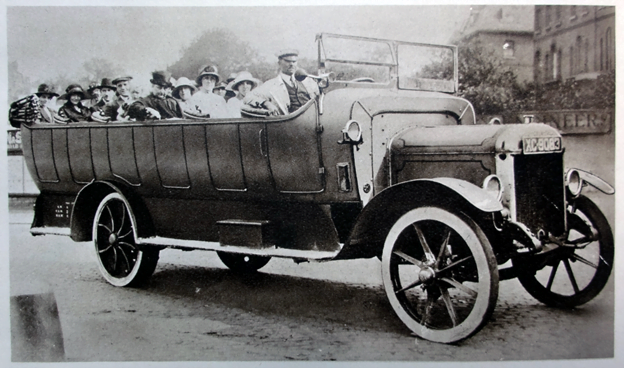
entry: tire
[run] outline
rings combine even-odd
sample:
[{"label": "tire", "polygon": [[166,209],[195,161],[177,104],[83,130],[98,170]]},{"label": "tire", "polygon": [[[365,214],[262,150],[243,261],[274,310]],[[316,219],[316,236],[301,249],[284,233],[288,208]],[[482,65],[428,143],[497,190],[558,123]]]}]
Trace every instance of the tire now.
[{"label": "tire", "polygon": [[225,266],[234,271],[242,273],[248,273],[255,272],[266,265],[270,261],[270,257],[259,256],[224,252],[218,252],[216,253]]},{"label": "tire", "polygon": [[488,239],[476,223],[467,217],[438,207],[420,207],[405,213],[390,229],[385,240],[382,257],[382,277],[387,296],[396,314],[413,333],[422,338],[436,342],[453,343],[469,337],[478,331],[487,323],[496,305],[499,279],[496,259]]},{"label": "tire", "polygon": [[136,225],[127,200],[118,193],[112,193],[103,198],[96,211],[93,226],[93,237],[94,247],[99,269],[103,277],[112,285],[122,287],[137,287],[145,285],[149,280],[155,269],[159,258],[159,250],[146,249],[142,250],[138,247],[135,241]]},{"label": "tire", "polygon": [[614,242],[612,232],[607,220],[597,206],[588,197],[580,196],[568,207],[568,242],[585,238],[589,240],[578,245],[585,245],[584,249],[577,249],[565,247],[560,247],[553,251],[543,259],[518,259],[514,261],[514,267],[518,269],[518,279],[528,293],[541,302],[550,306],[562,308],[573,308],[588,302],[597,296],[607,283],[613,267],[614,255]]}]

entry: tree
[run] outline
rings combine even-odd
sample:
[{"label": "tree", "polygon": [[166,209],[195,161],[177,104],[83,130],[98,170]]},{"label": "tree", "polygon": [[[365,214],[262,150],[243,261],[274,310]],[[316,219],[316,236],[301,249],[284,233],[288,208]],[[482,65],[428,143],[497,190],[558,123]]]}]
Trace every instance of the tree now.
[{"label": "tree", "polygon": [[123,71],[122,68],[108,60],[103,58],[92,58],[92,59],[85,61],[82,65],[87,74],[86,77],[87,82],[84,86],[88,86],[88,82],[95,81],[99,83],[102,78],[114,78],[121,75]]},{"label": "tree", "polygon": [[480,41],[469,41],[459,48],[459,95],[469,100],[475,108],[477,114],[497,114],[511,110],[530,108],[532,104],[531,100],[534,99],[532,85],[522,85],[517,81],[517,77],[511,68],[504,65],[502,60],[490,50],[483,46]]},{"label": "tree", "polygon": [[270,63],[260,56],[259,52],[247,43],[242,41],[231,31],[217,28],[205,32],[189,45],[182,53],[182,57],[168,68],[175,79],[183,76],[193,79],[198,75],[199,68],[204,65],[216,65],[223,80],[231,73],[245,70],[251,72],[254,77],[264,80],[274,77],[277,69],[276,62]]},{"label": "tree", "polygon": [[34,87],[31,82],[29,78],[23,75],[19,70],[19,65],[17,61],[9,62],[8,69],[8,95],[9,101],[14,101],[18,99],[27,95],[33,91]]}]

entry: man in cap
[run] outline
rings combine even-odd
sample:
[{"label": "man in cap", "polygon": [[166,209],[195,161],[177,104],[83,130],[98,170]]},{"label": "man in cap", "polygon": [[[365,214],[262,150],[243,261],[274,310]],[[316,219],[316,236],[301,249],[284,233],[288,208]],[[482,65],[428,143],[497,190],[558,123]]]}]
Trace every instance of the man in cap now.
[{"label": "man in cap", "polygon": [[90,108],[94,106],[100,101],[101,97],[101,91],[100,86],[96,83],[98,82],[91,82],[88,89],[87,90],[87,95],[88,93],[90,99],[83,101],[82,102],[82,103],[85,107]]},{"label": "man in cap", "polygon": [[224,98],[213,93],[213,89],[220,79],[216,66],[202,66],[199,71],[199,74],[196,80],[199,90],[193,95],[189,101],[191,105],[196,106],[202,116],[212,118],[228,118],[228,112],[226,103]]},{"label": "man in cap", "polygon": [[122,122],[131,120],[128,116],[128,109],[133,100],[131,93],[131,87],[130,82],[133,78],[129,76],[125,76],[123,77],[119,77],[113,80],[112,83],[116,87],[116,91],[115,98],[112,105],[115,107],[115,111],[111,119],[113,121],[118,121]]},{"label": "man in cap", "polygon": [[90,108],[92,113],[91,117],[94,122],[108,122],[114,120],[113,117],[117,115],[117,110],[119,106],[114,103],[116,87],[109,78],[103,78],[99,87],[101,94],[101,98],[99,102]]},{"label": "man in cap", "polygon": [[170,83],[170,74],[165,71],[156,71],[152,73],[152,78],[150,81],[152,84],[152,90],[149,95],[132,103],[129,108],[128,113],[130,117],[140,121],[151,119],[162,119],[183,118],[183,113],[181,107],[173,97],[167,96],[166,89],[172,87]]},{"label": "man in cap", "polygon": [[298,50],[283,50],[278,55],[278,63],[280,71],[277,77],[269,80],[249,94],[243,101],[253,108],[262,108],[268,110],[269,115],[282,115],[292,113],[298,109],[311,99],[315,98],[320,93],[316,82],[309,78],[299,81],[295,78],[295,71],[297,70]]},{"label": "man in cap", "polygon": [[37,119],[37,123],[55,123],[55,117],[57,114],[55,110],[49,106],[53,98],[60,96],[54,91],[54,87],[46,84],[40,84],[35,94],[38,98],[39,102],[38,111],[39,109],[39,119]]}]

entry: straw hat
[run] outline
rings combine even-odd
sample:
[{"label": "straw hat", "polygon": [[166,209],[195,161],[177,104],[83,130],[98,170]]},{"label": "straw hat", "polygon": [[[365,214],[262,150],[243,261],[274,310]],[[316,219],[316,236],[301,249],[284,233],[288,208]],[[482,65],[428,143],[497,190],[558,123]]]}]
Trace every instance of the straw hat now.
[{"label": "straw hat", "polygon": [[177,81],[175,87],[172,92],[172,96],[178,99],[182,99],[179,95],[179,93],[180,89],[184,87],[188,87],[194,92],[196,91],[196,87],[192,81],[185,77],[180,77]]}]

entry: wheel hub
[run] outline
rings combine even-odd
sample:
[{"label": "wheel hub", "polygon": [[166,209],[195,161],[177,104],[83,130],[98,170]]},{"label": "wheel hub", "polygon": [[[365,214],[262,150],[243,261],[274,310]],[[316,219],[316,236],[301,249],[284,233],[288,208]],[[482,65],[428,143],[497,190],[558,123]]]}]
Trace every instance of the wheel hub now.
[{"label": "wheel hub", "polygon": [[424,267],[419,271],[418,275],[419,279],[422,283],[426,283],[434,279],[435,277],[435,272],[432,268],[428,267]]},{"label": "wheel hub", "polygon": [[116,234],[115,233],[111,233],[113,234],[110,234],[108,241],[109,241],[109,244],[115,244],[117,242],[117,238],[118,239]]}]

